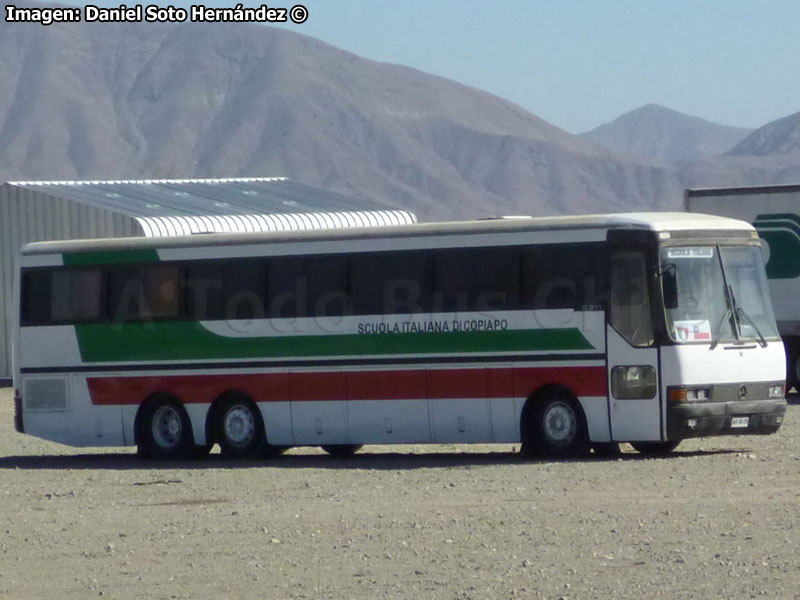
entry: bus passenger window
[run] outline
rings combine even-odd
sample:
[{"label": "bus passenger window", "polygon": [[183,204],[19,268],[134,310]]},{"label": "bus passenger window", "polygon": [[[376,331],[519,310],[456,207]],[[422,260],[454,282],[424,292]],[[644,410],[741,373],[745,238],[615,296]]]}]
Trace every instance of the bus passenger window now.
[{"label": "bus passenger window", "polygon": [[472,261],[473,266],[471,308],[480,311],[505,310],[517,308],[519,304],[520,256],[517,248],[490,248],[473,252]]},{"label": "bus passenger window", "polygon": [[51,320],[61,322],[88,321],[100,319],[103,315],[103,274],[100,269],[90,268],[86,269],[67,269],[52,272],[52,297]]},{"label": "bus passenger window", "polygon": [[421,250],[412,252],[386,252],[352,255],[349,260],[350,293],[355,314],[408,314],[428,312],[431,308],[431,271],[429,255]]},{"label": "bus passenger window", "polygon": [[600,251],[598,243],[575,245],[558,244],[535,246],[523,249],[521,265],[522,284],[521,289],[521,302],[524,307],[536,309],[573,309],[596,303],[597,290],[596,290]]},{"label": "bus passenger window", "polygon": [[434,255],[433,268],[433,280],[434,306],[437,311],[448,312],[456,312],[469,310],[469,299],[472,270],[471,257],[467,250],[441,250]]},{"label": "bus passenger window", "polygon": [[650,346],[654,341],[647,278],[646,260],[643,251],[616,251],[611,260],[611,293],[609,322],[631,345],[639,347]]},{"label": "bus passenger window", "polygon": [[23,325],[40,324],[48,323],[51,319],[52,307],[52,270],[44,270],[39,269],[23,271],[22,278],[21,319]]},{"label": "bus passenger window", "polygon": [[277,257],[269,261],[267,283],[267,313],[270,318],[303,318],[313,316],[340,316],[352,314],[352,304],[347,293],[347,260],[340,256],[311,256],[309,257]]},{"label": "bus passenger window", "polygon": [[308,307],[312,314],[319,317],[352,315],[353,311],[347,288],[347,262],[343,256],[317,256],[307,258],[305,262],[305,278],[307,283]]},{"label": "bus passenger window", "polygon": [[154,265],[149,266],[114,269],[110,270],[109,287],[111,317],[114,322],[141,321],[175,318],[181,311],[180,267],[172,265]]},{"label": "bus passenger window", "polygon": [[267,270],[267,263],[260,259],[228,259],[220,262],[221,287],[220,300],[222,311],[221,318],[247,321],[264,318],[266,314]]},{"label": "bus passenger window", "polygon": [[144,275],[144,295],[152,317],[157,318],[177,317],[179,309],[179,290],[180,274],[178,266],[154,266],[146,269]]}]

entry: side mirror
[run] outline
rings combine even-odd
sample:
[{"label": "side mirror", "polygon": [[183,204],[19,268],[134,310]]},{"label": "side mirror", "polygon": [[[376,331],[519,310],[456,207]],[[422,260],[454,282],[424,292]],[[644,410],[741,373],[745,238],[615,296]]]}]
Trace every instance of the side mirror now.
[{"label": "side mirror", "polygon": [[664,303],[665,309],[674,309],[678,308],[678,283],[676,270],[673,268],[669,268],[662,271],[662,286]]}]

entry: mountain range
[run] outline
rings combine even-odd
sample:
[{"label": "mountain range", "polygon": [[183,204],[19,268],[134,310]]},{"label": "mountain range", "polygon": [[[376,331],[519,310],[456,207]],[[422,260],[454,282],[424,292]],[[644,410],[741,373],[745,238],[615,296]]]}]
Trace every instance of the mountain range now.
[{"label": "mountain range", "polygon": [[301,182],[374,199],[415,211],[421,219],[469,218],[505,214],[555,214],[680,208],[683,187],[780,183],[800,180],[800,113],[752,131],[715,124],[650,104],[580,137],[565,132],[516,105],[486,92],[406,67],[367,60],[303,35],[275,28],[253,25],[76,23],[42,26],[0,22],[0,180],[107,179],[190,177],[286,176]]}]

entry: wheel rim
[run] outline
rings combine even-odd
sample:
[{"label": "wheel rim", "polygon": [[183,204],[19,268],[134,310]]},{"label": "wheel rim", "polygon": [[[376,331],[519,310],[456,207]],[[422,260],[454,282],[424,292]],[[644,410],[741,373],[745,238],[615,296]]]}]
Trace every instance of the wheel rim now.
[{"label": "wheel rim", "polygon": [[560,445],[565,445],[570,443],[575,437],[577,428],[577,419],[574,410],[567,404],[563,402],[556,402],[549,405],[545,411],[543,417],[544,432],[553,443]]},{"label": "wheel rim", "polygon": [[238,404],[231,407],[225,414],[223,421],[223,433],[227,441],[234,446],[245,446],[251,442],[255,436],[256,425],[255,418],[251,410],[245,405]]},{"label": "wheel rim", "polygon": [[161,406],[154,413],[151,425],[151,429],[154,441],[162,448],[167,449],[174,448],[180,444],[183,436],[183,426],[179,412],[174,408],[170,406]]}]

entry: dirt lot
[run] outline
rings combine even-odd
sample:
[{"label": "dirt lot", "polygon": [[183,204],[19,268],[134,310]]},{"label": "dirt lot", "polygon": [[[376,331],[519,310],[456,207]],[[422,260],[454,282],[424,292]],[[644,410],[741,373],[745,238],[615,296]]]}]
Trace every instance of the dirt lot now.
[{"label": "dirt lot", "polygon": [[770,437],[706,439],[684,443],[672,457],[646,460],[628,448],[621,459],[524,462],[509,447],[369,447],[351,460],[333,459],[315,450],[296,450],[277,460],[255,463],[231,463],[215,455],[205,462],[161,465],[140,462],[130,450],[88,450],[63,447],[13,432],[11,390],[0,390],[0,597],[17,598],[475,598],[800,598],[800,405],[791,405],[782,431]]}]

